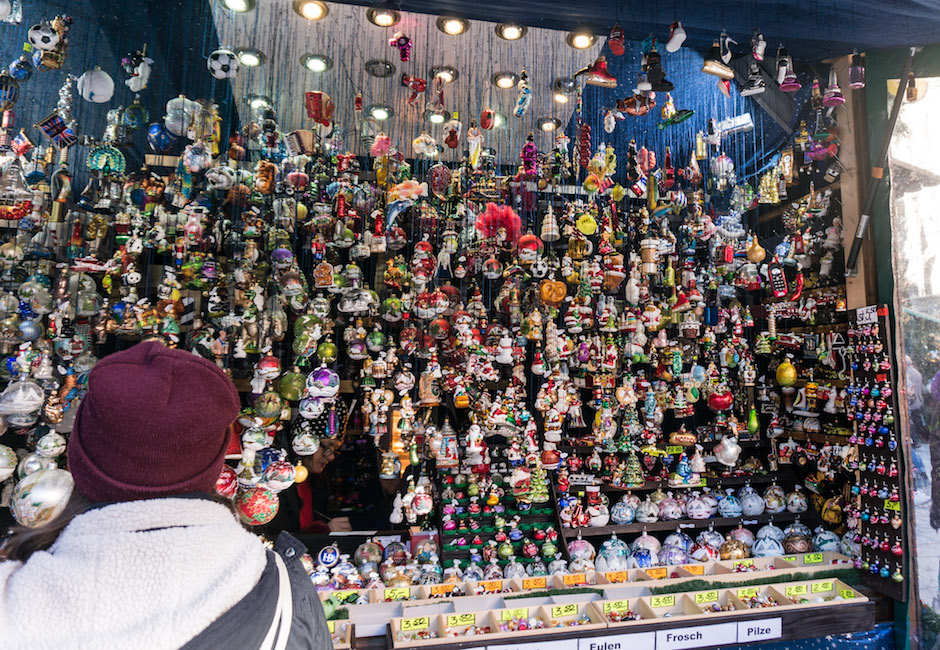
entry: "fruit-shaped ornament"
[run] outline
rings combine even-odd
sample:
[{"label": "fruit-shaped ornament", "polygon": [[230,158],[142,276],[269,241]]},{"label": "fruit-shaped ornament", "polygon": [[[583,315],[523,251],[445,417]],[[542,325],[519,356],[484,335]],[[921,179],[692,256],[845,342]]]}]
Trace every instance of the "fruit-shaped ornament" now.
[{"label": "fruit-shaped ornament", "polygon": [[790,354],[777,367],[775,375],[777,383],[782,387],[791,387],[796,383],[797,377],[797,371],[790,359]]}]

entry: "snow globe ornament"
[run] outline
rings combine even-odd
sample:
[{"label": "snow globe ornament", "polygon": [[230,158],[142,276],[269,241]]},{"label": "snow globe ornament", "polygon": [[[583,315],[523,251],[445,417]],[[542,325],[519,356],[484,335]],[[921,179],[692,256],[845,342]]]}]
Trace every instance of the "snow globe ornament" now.
[{"label": "snow globe ornament", "polygon": [[653,567],[659,563],[659,559],[656,552],[646,547],[640,547],[633,550],[630,555],[627,562],[629,569],[643,569]]},{"label": "snow globe ornament", "polygon": [[19,481],[13,489],[10,499],[10,508],[15,519],[20,525],[32,528],[44,525],[59,515],[65,507],[72,493],[74,486],[74,480],[68,471],[52,467],[32,473]]},{"label": "snow globe ornament", "polygon": [[782,541],[785,536],[784,531],[771,522],[758,529],[756,536],[758,540],[769,537],[778,541]]},{"label": "snow globe ornament", "polygon": [[833,532],[820,527],[815,528],[815,534],[812,539],[815,551],[822,552],[830,551],[833,552],[839,552],[841,547],[841,541],[838,536]]},{"label": "snow globe ornament", "polygon": [[670,545],[672,546],[676,546],[687,552],[691,549],[694,544],[694,542],[690,536],[678,529],[675,532],[667,536],[663,543],[664,546]]},{"label": "snow globe ornament", "polygon": [[221,80],[232,79],[237,75],[239,68],[239,64],[237,56],[232,50],[221,48],[212,52],[207,59],[207,67],[211,75],[216,79]]},{"label": "snow globe ornament", "polygon": [[621,525],[632,523],[635,517],[635,510],[630,504],[625,494],[618,502],[611,507],[610,512],[610,517],[614,524]]},{"label": "snow globe ornament", "polygon": [[616,534],[613,534],[610,539],[606,540],[602,545],[597,557],[595,565],[596,570],[600,572],[617,571],[627,570],[627,560],[630,553],[630,549],[624,541],[619,539]]},{"label": "snow globe ornament", "polygon": [[784,548],[780,540],[768,536],[757,539],[751,549],[752,555],[759,558],[766,557],[773,557],[785,554]]},{"label": "snow globe ornament", "polygon": [[741,505],[743,514],[746,516],[756,516],[762,514],[765,509],[765,504],[763,498],[753,490],[740,498]]},{"label": "snow globe ornament", "polygon": [[657,553],[661,547],[661,544],[658,539],[648,534],[644,527],[643,533],[629,544],[632,551],[641,548],[647,548]]},{"label": "snow globe ornament", "polygon": [[789,512],[798,514],[808,511],[808,501],[798,486],[786,496],[786,508]]},{"label": "snow globe ornament", "polygon": [[635,509],[635,520],[642,523],[652,523],[658,521],[659,515],[659,508],[657,504],[653,502],[649,496]]},{"label": "snow globe ornament", "polygon": [[568,543],[568,549],[569,555],[572,561],[581,559],[585,559],[593,561],[596,556],[596,551],[592,544],[586,540],[582,539],[580,533],[577,538]]},{"label": "snow globe ornament", "polygon": [[671,491],[667,497],[659,503],[659,519],[662,521],[673,521],[682,519],[684,515],[682,507],[677,500],[673,497]]},{"label": "snow globe ornament", "polygon": [[717,549],[724,540],[724,536],[714,530],[713,526],[711,524],[708,529],[704,530],[697,536],[696,541],[699,543],[710,545]]},{"label": "snow globe ornament", "polygon": [[685,564],[690,561],[690,557],[686,551],[678,546],[670,545],[664,545],[658,555],[659,563],[665,565],[676,565]]},{"label": "snow globe ornament", "polygon": [[720,515],[725,518],[736,518],[742,516],[743,510],[740,500],[735,496],[733,495],[732,490],[729,489],[727,495],[720,500],[718,508]]}]

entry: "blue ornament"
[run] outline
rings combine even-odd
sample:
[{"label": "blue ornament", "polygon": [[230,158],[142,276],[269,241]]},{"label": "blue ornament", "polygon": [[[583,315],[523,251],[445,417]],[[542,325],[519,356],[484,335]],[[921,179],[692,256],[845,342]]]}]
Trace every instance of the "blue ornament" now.
[{"label": "blue ornament", "polygon": [[339,549],[334,544],[321,549],[317,556],[318,562],[322,565],[329,568],[334,566],[338,563],[340,555]]},{"label": "blue ornament", "polygon": [[11,63],[8,70],[13,78],[20,82],[29,80],[34,73],[35,69],[27,54],[23,54],[20,58]]},{"label": "blue ornament", "polygon": [[147,140],[153,150],[157,153],[164,153],[176,142],[177,138],[162,124],[154,122],[148,128]]}]

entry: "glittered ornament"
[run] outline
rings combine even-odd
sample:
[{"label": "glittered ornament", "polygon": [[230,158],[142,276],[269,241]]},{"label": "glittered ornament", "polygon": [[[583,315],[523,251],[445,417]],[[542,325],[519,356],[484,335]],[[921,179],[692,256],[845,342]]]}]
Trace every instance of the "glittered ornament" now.
[{"label": "glittered ornament", "polygon": [[270,522],[276,515],[279,505],[279,500],[275,492],[265,487],[254,487],[239,492],[233,501],[234,506],[242,521],[251,526],[263,525]]},{"label": "glittered ornament", "polygon": [[69,472],[54,467],[33,472],[18,482],[12,492],[10,506],[13,516],[20,525],[34,528],[48,523],[62,511],[70,498],[74,485],[74,480]]}]

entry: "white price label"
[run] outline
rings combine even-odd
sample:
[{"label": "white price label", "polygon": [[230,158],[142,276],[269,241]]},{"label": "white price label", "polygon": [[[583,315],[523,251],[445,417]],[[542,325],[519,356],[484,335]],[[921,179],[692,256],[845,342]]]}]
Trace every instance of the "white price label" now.
[{"label": "white price label", "polygon": [[737,643],[745,643],[762,640],[777,639],[782,637],[782,618],[769,619],[741,622],[738,623],[738,632]]}]

